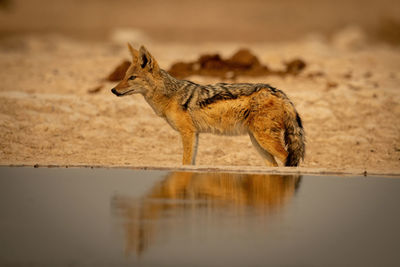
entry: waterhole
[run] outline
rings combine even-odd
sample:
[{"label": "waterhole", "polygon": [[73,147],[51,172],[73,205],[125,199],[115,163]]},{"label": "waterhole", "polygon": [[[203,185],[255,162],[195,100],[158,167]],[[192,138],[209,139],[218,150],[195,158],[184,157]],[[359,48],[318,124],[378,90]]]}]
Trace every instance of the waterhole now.
[{"label": "waterhole", "polygon": [[399,250],[400,246],[400,179],[377,177],[346,177],[193,172],[147,171],[120,169],[0,167],[0,266],[400,266]]}]

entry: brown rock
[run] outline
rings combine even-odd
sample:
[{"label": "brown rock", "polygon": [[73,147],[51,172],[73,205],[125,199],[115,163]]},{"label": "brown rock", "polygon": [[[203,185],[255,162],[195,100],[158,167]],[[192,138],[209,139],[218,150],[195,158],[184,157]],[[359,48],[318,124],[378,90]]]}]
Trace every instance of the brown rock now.
[{"label": "brown rock", "polygon": [[129,61],[125,60],[119,65],[115,68],[113,72],[108,75],[107,80],[110,81],[114,82],[119,81],[123,79],[125,75],[127,70],[129,67],[131,63]]}]

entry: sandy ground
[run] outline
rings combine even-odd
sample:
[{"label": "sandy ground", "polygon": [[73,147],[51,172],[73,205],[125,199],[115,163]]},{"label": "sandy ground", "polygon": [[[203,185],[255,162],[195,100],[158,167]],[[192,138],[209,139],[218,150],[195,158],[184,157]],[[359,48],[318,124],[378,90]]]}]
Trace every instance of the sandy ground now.
[{"label": "sandy ground", "polygon": [[[123,59],[130,57],[125,46],[117,42],[85,42],[52,35],[23,35],[18,37],[3,38],[0,45],[0,164],[28,164],[93,165],[122,166],[180,166],[182,147],[179,135],[162,119],[156,116],[141,96],[117,98],[110,91],[114,84],[103,80]],[[285,91],[295,104],[303,120],[307,138],[306,159],[300,166],[310,168],[325,168],[335,170],[357,169],[370,171],[400,173],[400,49],[386,45],[369,44],[358,29],[349,29],[338,32],[330,41],[316,35],[290,42],[249,44],[232,42],[195,44],[169,43],[147,40],[146,46],[158,60],[161,67],[168,69],[173,62],[195,60],[199,54],[217,52],[227,58],[241,47],[249,48],[265,64],[273,68],[281,68],[285,62],[294,58],[300,58],[307,63],[306,70],[296,77],[284,77],[272,76],[256,78],[239,77],[238,82],[266,82]],[[196,165],[219,166],[263,166],[263,161],[252,146],[248,136],[230,137],[201,134]],[[192,76],[192,80],[201,83],[212,83],[220,81],[214,78]],[[99,85],[105,85],[97,94],[87,92]]]}]

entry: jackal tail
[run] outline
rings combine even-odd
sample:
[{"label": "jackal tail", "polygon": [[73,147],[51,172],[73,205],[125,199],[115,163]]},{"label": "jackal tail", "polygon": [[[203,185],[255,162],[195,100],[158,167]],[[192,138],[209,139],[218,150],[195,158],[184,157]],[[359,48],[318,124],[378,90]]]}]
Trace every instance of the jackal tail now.
[{"label": "jackal tail", "polygon": [[303,128],[301,119],[298,113],[294,110],[295,117],[292,112],[287,112],[286,117],[284,121],[285,128],[284,139],[288,154],[285,164],[285,166],[298,166],[301,159],[304,159],[305,151],[305,133]]}]

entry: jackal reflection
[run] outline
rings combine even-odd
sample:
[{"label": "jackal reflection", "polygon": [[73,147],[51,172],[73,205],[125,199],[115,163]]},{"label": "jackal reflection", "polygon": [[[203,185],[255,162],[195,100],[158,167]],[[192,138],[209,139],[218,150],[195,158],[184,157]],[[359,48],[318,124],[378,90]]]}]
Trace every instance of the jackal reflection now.
[{"label": "jackal reflection", "polygon": [[277,211],[292,198],[300,184],[301,176],[297,175],[271,175],[249,174],[217,173],[173,172],[162,181],[154,186],[145,196],[139,199],[126,196],[115,196],[112,201],[112,208],[116,215],[122,219],[125,233],[126,243],[125,252],[129,255],[132,251],[139,255],[147,249],[155,240],[156,236],[170,229],[161,223],[164,218],[178,217],[187,214],[199,213],[203,210],[209,216],[228,215],[233,218],[250,215],[263,216]]}]

